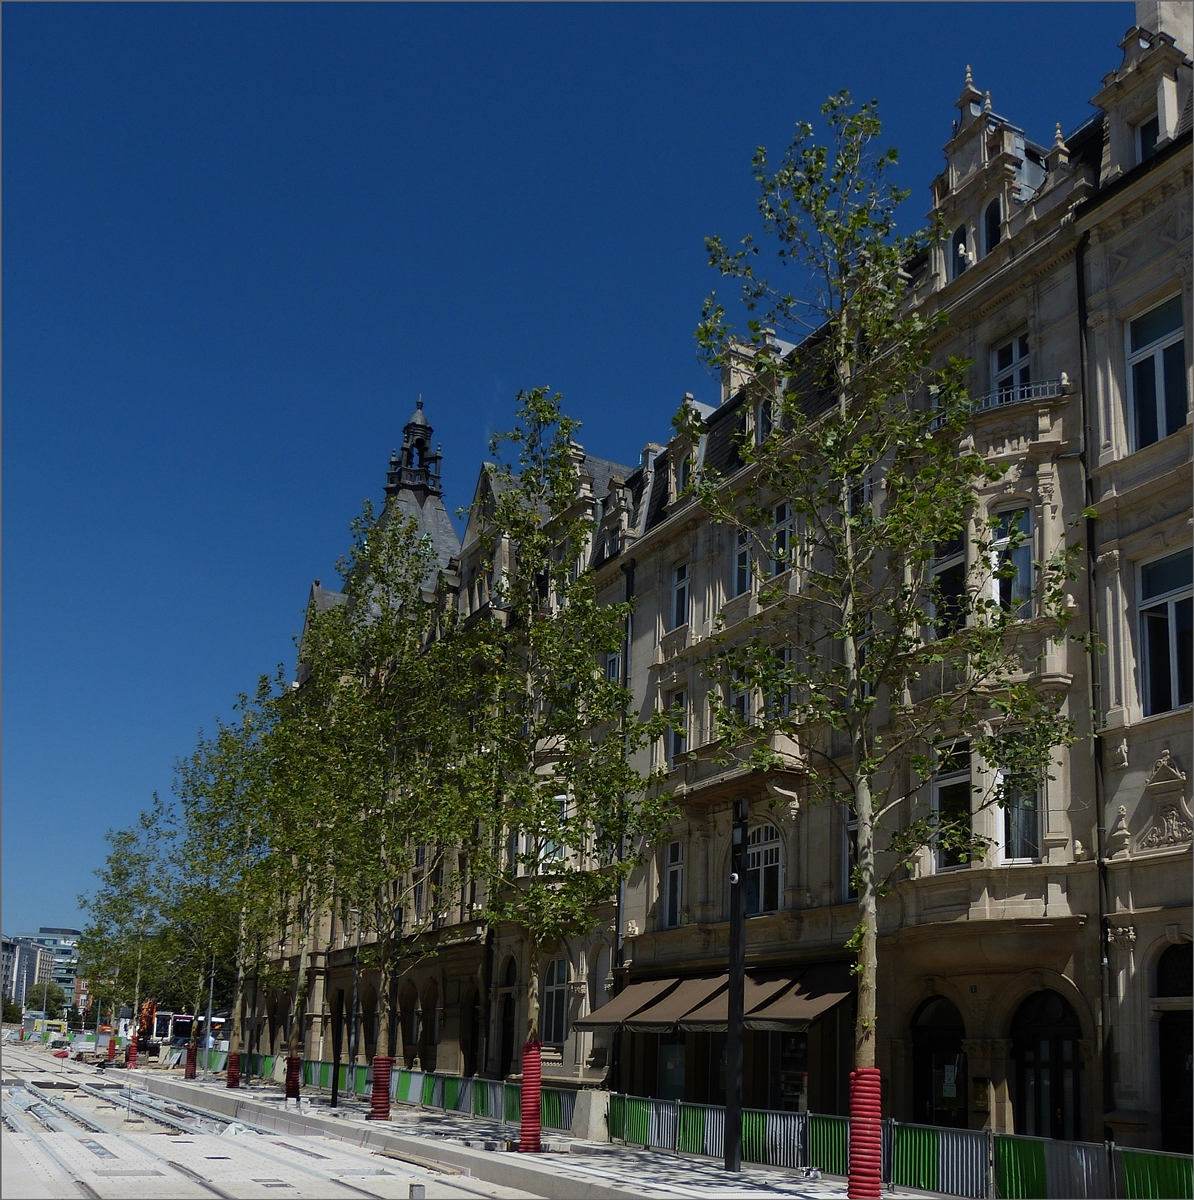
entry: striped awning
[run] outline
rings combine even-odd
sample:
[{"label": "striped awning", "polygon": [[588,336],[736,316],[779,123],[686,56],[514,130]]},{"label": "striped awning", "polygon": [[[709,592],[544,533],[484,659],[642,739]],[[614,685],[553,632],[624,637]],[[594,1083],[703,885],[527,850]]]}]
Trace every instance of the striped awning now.
[{"label": "striped awning", "polygon": [[[744,982],[744,996],[743,1013],[747,1014],[766,1005],[792,986],[795,978],[791,972],[766,974],[746,975]],[[693,1010],[678,1022],[680,1029],[687,1032],[709,1032],[724,1033],[727,1027],[729,999],[728,987],[699,1007]]]}]

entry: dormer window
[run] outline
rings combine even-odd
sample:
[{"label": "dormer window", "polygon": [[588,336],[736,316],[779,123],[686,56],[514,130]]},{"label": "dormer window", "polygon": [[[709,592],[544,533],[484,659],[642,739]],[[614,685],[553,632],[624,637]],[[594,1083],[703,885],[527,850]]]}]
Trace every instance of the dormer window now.
[{"label": "dormer window", "polygon": [[691,485],[693,469],[693,454],[689,451],[681,458],[677,471],[676,482],[677,498],[680,498]]},{"label": "dormer window", "polygon": [[1142,163],[1155,154],[1160,131],[1158,114],[1154,113],[1145,120],[1136,125],[1135,130],[1136,158],[1137,164]]},{"label": "dormer window", "polygon": [[962,225],[955,232],[952,238],[951,245],[949,276],[951,280],[960,276],[968,266],[967,237],[966,225]]},{"label": "dormer window", "polygon": [[984,214],[985,254],[990,254],[997,246],[1001,240],[1002,226],[1001,200],[997,197],[988,204]]}]

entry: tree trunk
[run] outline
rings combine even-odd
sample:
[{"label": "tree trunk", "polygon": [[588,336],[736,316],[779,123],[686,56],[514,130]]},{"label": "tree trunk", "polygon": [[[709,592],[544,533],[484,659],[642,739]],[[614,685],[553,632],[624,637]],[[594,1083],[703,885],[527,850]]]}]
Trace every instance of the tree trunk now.
[{"label": "tree trunk", "polygon": [[288,1041],[287,1052],[285,1094],[287,1099],[298,1099],[300,1092],[300,1077],[305,1024],[305,1008],[310,985],[311,931],[310,926],[311,920],[308,915],[302,923],[302,934],[291,1027]]},{"label": "tree trunk", "polygon": [[239,1089],[241,1051],[243,1036],[243,1014],[245,969],[244,962],[244,942],[246,918],[245,903],[242,901],[238,917],[238,928],[236,950],[236,980],[235,984],[226,1078],[226,1087],[230,1089]]},{"label": "tree trunk", "polygon": [[184,1078],[190,1080],[196,1079],[197,1073],[198,1023],[198,1013],[202,994],[203,972],[201,968],[197,975],[197,986],[193,1006],[192,1025],[187,1047],[186,1062],[184,1070]]},{"label": "tree trunk", "polygon": [[370,1120],[389,1120],[391,1115],[390,1104],[390,1083],[393,1060],[388,1054],[391,1024],[394,1019],[390,1006],[391,981],[394,955],[393,945],[394,938],[392,929],[378,938],[379,960],[378,1003],[379,1009],[379,1025],[373,1065]]},{"label": "tree trunk", "polygon": [[541,1148],[541,1058],[539,990],[537,985],[538,949],[533,940],[529,946],[527,992],[527,1036],[522,1050],[521,1115],[519,1152],[539,1152]]}]

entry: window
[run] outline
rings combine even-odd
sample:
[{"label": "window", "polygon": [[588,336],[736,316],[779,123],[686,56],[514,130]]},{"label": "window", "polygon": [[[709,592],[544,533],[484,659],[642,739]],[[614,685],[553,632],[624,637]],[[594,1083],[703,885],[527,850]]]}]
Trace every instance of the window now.
[{"label": "window", "polygon": [[605,677],[607,682],[616,683],[621,683],[621,657],[620,652],[610,652],[606,654],[605,663]]},{"label": "window", "polygon": [[1010,404],[1029,397],[1029,385],[1031,377],[1028,335],[1021,334],[994,349],[992,357],[992,376],[998,404]]},{"label": "window", "polygon": [[771,573],[773,577],[788,569],[792,565],[793,533],[793,514],[790,506],[784,502],[774,507],[773,514],[773,528]]},{"label": "window", "polygon": [[508,832],[506,848],[507,867],[512,874],[518,874],[520,843],[520,834],[518,830],[512,829]]},{"label": "window", "polygon": [[985,254],[990,254],[997,246],[1001,240],[1002,224],[1001,200],[997,197],[988,204],[984,214]]},{"label": "window", "polygon": [[680,461],[677,473],[677,497],[681,496],[691,485],[693,469],[693,455],[689,451]]},{"label": "window", "polygon": [[1155,154],[1160,132],[1158,115],[1154,113],[1135,127],[1135,144],[1137,164],[1142,163]]},{"label": "window", "polygon": [[425,886],[423,877],[418,875],[415,879],[413,893],[413,903],[414,913],[417,920],[421,920],[423,916]]},{"label": "window", "polygon": [[1010,786],[1005,793],[1004,820],[1004,858],[1008,860],[1024,859],[1031,860],[1037,859],[1040,854],[1039,790],[1032,786]]},{"label": "window", "polygon": [[1187,423],[1186,371],[1181,298],[1177,296],[1131,322],[1129,328],[1128,360],[1135,443],[1134,449],[1140,449],[1175,432]]},{"label": "window", "polygon": [[1192,702],[1192,659],[1194,655],[1192,583],[1194,552],[1188,549],[1144,565],[1140,567],[1141,630],[1144,708],[1147,715],[1169,711]]},{"label": "window", "polygon": [[562,842],[555,840],[555,836],[562,836],[562,832],[567,820],[567,795],[557,795],[552,798],[556,809],[554,814],[557,824],[557,830],[550,830],[544,840],[543,857],[545,863],[557,863],[563,860],[563,847]]},{"label": "window", "polygon": [[968,265],[967,248],[967,233],[965,225],[961,225],[952,236],[949,270],[949,278],[954,279],[961,275],[966,269]]},{"label": "window", "polygon": [[672,604],[672,628],[678,628],[688,623],[689,617],[689,564],[683,563],[674,568],[673,573]]},{"label": "window", "polygon": [[667,709],[672,710],[679,709],[679,728],[669,728],[665,736],[667,766],[669,770],[674,770],[682,759],[686,751],[686,727],[688,719],[687,704],[688,700],[686,691],[682,690],[669,695],[667,699]]},{"label": "window", "polygon": [[683,893],[683,845],[679,840],[667,844],[665,855],[665,902],[664,923],[666,928],[677,928],[681,923],[681,909]]},{"label": "window", "polygon": [[774,428],[773,411],[773,401],[769,397],[763,399],[758,403],[756,413],[756,442],[761,445],[771,434]]},{"label": "window", "polygon": [[780,843],[778,831],[771,825],[755,826],[749,833],[746,857],[745,884],[745,913],[749,916],[778,910],[780,894]]},{"label": "window", "polygon": [[544,976],[541,1033],[544,1044],[563,1046],[567,1035],[567,983],[568,977],[567,962],[564,958],[550,961]]},{"label": "window", "polygon": [[746,530],[738,530],[736,536],[736,543],[733,578],[733,596],[740,596],[751,589],[751,567],[750,558],[749,535]]},{"label": "window", "polygon": [[1024,619],[1031,615],[1033,572],[1029,511],[1025,508],[997,514],[993,542],[995,595],[1001,607],[1018,619]]},{"label": "window", "polygon": [[780,676],[769,689],[765,698],[765,709],[767,718],[773,722],[789,717],[791,713],[791,685],[784,680],[791,680],[790,671],[792,659],[791,647],[786,645],[774,649],[768,664],[769,668]]},{"label": "window", "polygon": [[[937,825],[948,829],[954,835],[968,835],[971,815],[971,786],[969,746],[961,743],[940,752],[937,771],[933,781],[933,806]],[[964,850],[938,845],[936,852],[937,869],[945,869],[962,865],[969,857]]]},{"label": "window", "polygon": [[737,668],[733,671],[732,682],[727,689],[727,707],[734,713],[738,720],[745,723],[750,719],[750,689],[746,681],[744,668]]},{"label": "window", "polygon": [[932,586],[931,602],[935,637],[940,638],[948,636],[964,625],[966,617],[966,580],[965,539],[961,533],[940,546],[931,566]]}]

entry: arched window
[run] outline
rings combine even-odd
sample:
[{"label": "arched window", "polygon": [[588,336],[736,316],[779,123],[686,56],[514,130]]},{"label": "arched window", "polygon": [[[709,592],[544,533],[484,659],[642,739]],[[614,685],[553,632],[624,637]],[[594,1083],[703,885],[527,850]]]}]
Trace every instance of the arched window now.
[{"label": "arched window", "polygon": [[589,974],[589,1009],[593,1011],[603,1006],[610,997],[606,987],[609,981],[611,961],[611,951],[609,946],[602,943],[592,958]]},{"label": "arched window", "polygon": [[750,829],[746,855],[745,886],[745,910],[747,916],[775,911],[780,907],[782,863],[781,844],[778,831],[771,825],[761,825]]},{"label": "arched window", "polygon": [[961,225],[955,232],[951,241],[950,265],[949,274],[950,279],[954,279],[961,275],[968,266],[967,253],[967,231],[965,225]]},{"label": "arched window", "polygon": [[1081,1028],[1076,1014],[1064,997],[1052,990],[1044,990],[1029,996],[1018,1009],[1011,1028],[1017,1075],[1016,1132],[1032,1136],[1082,1140],[1083,1068],[1079,1043]]},{"label": "arched window", "polygon": [[1002,224],[1001,200],[997,197],[988,204],[984,214],[985,253],[989,254],[995,249],[1001,240]]},{"label": "arched window", "polygon": [[967,1060],[962,1048],[965,1031],[963,1019],[952,1002],[946,998],[938,996],[924,1003],[912,1024],[913,1068],[913,1122],[964,1129],[967,1125],[967,1091],[968,1083]]},{"label": "arched window", "polygon": [[[1194,1123],[1194,1031],[1189,1007],[1174,1011],[1164,1011],[1160,1014],[1159,1033],[1162,1149],[1175,1153],[1191,1154]],[[1161,956],[1156,969],[1157,997],[1187,998],[1194,994],[1194,946],[1189,942],[1169,947]]]}]

